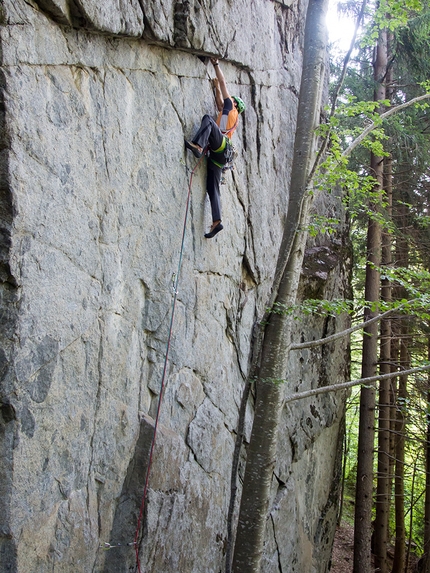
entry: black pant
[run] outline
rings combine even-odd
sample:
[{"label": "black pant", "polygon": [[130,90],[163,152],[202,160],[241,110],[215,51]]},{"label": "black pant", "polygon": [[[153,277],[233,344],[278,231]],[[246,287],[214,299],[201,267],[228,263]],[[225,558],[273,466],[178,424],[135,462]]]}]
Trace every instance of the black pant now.
[{"label": "black pant", "polygon": [[[212,117],[208,115],[204,115],[199,129],[192,141],[204,149],[209,145],[209,150],[217,150],[222,145],[224,137],[218,126]],[[215,221],[221,220],[220,184],[222,172],[222,168],[212,162],[209,157],[207,168],[207,176],[206,189],[210,199],[212,214],[212,220]],[[219,162],[217,156],[217,162]]]}]

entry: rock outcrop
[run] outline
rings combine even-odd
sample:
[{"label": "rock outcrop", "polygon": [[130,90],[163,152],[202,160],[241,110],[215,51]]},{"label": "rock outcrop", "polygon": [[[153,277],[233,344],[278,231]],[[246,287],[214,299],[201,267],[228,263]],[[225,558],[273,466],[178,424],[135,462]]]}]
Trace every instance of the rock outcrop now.
[{"label": "rock outcrop", "polygon": [[[167,377],[143,523],[142,560],[147,572],[219,573],[224,567],[231,466],[242,389],[248,372],[253,325],[263,313],[270,289],[286,210],[300,76],[306,2],[259,0],[2,0],[0,10],[2,59],[0,253],[2,329],[0,351],[1,390],[0,573],[124,573],[135,569],[134,540],[167,343],[172,303],[172,276],[177,272],[192,156],[184,151],[183,140],[194,132],[202,115],[215,110],[207,56],[220,56],[229,87],[248,103],[235,137],[239,153],[236,170],[228,175],[222,193],[224,231],[210,242],[202,238],[210,222],[203,162],[194,175]],[[332,394],[285,407],[263,566],[263,572],[327,572],[335,522],[343,397]],[[340,233],[335,240],[321,238],[313,247],[301,289],[321,297],[340,296],[347,290],[348,252]],[[346,344],[342,342],[295,356],[288,376],[287,393],[347,378]],[[297,339],[318,338],[344,326],[344,320],[307,317],[297,323]],[[252,417],[252,404],[248,405],[247,435]]]}]

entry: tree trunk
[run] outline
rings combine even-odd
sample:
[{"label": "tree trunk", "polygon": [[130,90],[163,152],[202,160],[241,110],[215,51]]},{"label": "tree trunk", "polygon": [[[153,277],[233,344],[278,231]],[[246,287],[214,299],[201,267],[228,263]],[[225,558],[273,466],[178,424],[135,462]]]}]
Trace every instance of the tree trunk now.
[{"label": "tree trunk", "polygon": [[[377,488],[375,507],[374,553],[375,557],[375,569],[383,573],[387,573],[387,545],[389,537],[388,525],[389,521],[390,491],[390,441],[391,387],[391,379],[380,381],[378,407],[379,414],[378,423],[378,455]],[[390,319],[382,321],[381,328],[380,361],[381,359],[380,374],[386,374],[391,372],[390,360],[391,356],[391,336]],[[382,284],[382,300],[388,301],[388,296],[387,285]]]},{"label": "tree trunk", "polygon": [[[426,462],[425,504],[424,527],[424,550],[423,557],[424,561],[423,568],[423,573],[430,573],[430,378],[428,381],[427,404],[427,438],[425,446]],[[430,339],[428,339],[428,360],[430,360]]]},{"label": "tree trunk", "polygon": [[[272,313],[268,318],[263,337],[259,339],[261,360],[256,385],[256,397],[254,418],[246,465],[233,562],[233,573],[258,573],[260,569],[277,444],[278,424],[282,403],[282,386],[275,381],[285,378],[289,351],[291,331],[290,324],[291,318],[280,314]],[[289,305],[295,302],[307,235],[306,224],[311,196],[306,194],[307,180],[316,145],[315,130],[319,119],[326,52],[326,39],[325,16],[329,0],[310,0],[306,17],[304,57],[290,188],[289,205],[272,293],[272,302]]]},{"label": "tree trunk", "polygon": [[[396,406],[396,416],[395,433],[396,437],[395,454],[395,477],[394,482],[395,504],[395,546],[392,573],[404,573],[406,555],[405,548],[405,499],[404,485],[405,435],[405,413],[407,394],[407,376],[400,374],[399,379]],[[400,345],[399,367],[403,370],[407,369],[410,363],[408,344],[408,324],[403,320],[400,329]],[[400,238],[397,243],[396,250],[396,260],[399,267],[408,267],[408,244],[406,239]],[[406,229],[407,213],[407,206],[401,202],[398,208],[401,226]],[[405,294],[400,287],[398,298],[403,298]]]},{"label": "tree trunk", "polygon": [[[362,387],[360,398],[360,409],[355,513],[354,532],[354,560],[353,573],[372,573],[371,546],[372,527],[371,520],[372,510],[373,476],[373,460],[375,429],[375,388]],[[382,230],[381,225],[376,219],[370,218],[368,223],[367,244],[367,260],[365,286],[365,300],[370,303],[379,302],[380,278],[378,270],[381,264],[381,248]],[[377,375],[378,347],[378,324],[374,323],[364,329],[362,353],[362,378]],[[374,65],[374,76],[378,87],[375,92],[375,101],[385,99],[385,87],[383,83],[387,67],[387,51],[386,32],[382,31],[379,37]],[[372,155],[371,160],[372,173],[378,183],[376,188],[382,189],[383,183],[383,159]],[[365,308],[365,318],[370,320],[375,314],[375,309]],[[380,208],[376,204],[375,211]]]},{"label": "tree trunk", "polygon": [[417,468],[418,459],[416,456],[414,463],[411,483],[409,508],[409,533],[407,543],[407,547],[406,556],[405,560],[404,573],[409,573],[409,565],[412,545],[413,527],[414,518],[415,502],[415,486],[416,482]]},{"label": "tree trunk", "polygon": [[[371,560],[371,525],[372,503],[375,406],[375,391],[373,387],[362,387],[360,397],[359,436],[358,445],[357,480],[356,492],[354,531],[354,564],[353,573],[371,573],[372,569]],[[378,324],[374,323],[369,327],[364,328],[364,334],[362,352],[362,378],[376,376]],[[366,273],[366,281],[365,294],[366,300],[371,302],[377,300],[379,295],[379,272],[369,264]],[[378,254],[378,248],[373,254],[369,249],[379,239],[380,245],[380,225],[372,220],[369,224],[368,232],[368,260],[379,267]],[[369,319],[373,317],[375,313],[366,308],[365,318]]]},{"label": "tree trunk", "polygon": [[[380,380],[378,406],[378,455],[377,488],[375,506],[374,550],[375,560],[375,569],[381,573],[387,573],[388,569],[387,558],[387,551],[389,534],[390,487],[391,489],[390,468],[391,407],[391,390],[392,380]],[[391,319],[383,319],[381,323],[380,358],[380,374],[387,374],[391,372],[391,342],[392,338],[391,325]],[[386,167],[384,175],[384,188],[388,206],[388,215],[391,216],[392,193],[391,176],[391,161],[385,160]],[[388,267],[392,264],[391,247],[391,236],[389,232],[383,232],[382,251],[382,265]],[[387,303],[391,303],[391,281],[385,278],[381,282],[381,299]]]},{"label": "tree trunk", "polygon": [[[405,431],[405,413],[407,394],[407,376],[399,375],[399,382],[396,431],[397,440],[396,445],[395,490],[395,549],[392,573],[404,573],[406,555],[405,548],[406,544],[405,523],[405,494],[404,487]],[[400,343],[400,363],[402,368],[407,368],[409,364],[409,357],[407,337],[407,330],[404,326],[402,329],[402,339]]]}]

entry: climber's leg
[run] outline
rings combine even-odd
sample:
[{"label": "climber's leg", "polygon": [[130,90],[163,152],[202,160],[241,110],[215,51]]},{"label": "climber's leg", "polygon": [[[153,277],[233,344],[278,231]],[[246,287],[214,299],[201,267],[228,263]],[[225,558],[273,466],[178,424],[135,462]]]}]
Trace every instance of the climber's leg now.
[{"label": "climber's leg", "polygon": [[212,117],[207,114],[203,116],[200,127],[193,139],[192,144],[196,145],[203,151],[208,145],[210,149],[215,150],[219,148],[222,144],[223,140],[223,136],[219,128],[216,123]]},{"label": "climber's leg", "polygon": [[221,223],[221,212],[220,189],[220,184],[222,169],[209,160],[207,168],[207,193],[208,193],[211,205],[212,217],[213,224],[209,233],[205,234],[205,238],[211,238],[224,228]]}]

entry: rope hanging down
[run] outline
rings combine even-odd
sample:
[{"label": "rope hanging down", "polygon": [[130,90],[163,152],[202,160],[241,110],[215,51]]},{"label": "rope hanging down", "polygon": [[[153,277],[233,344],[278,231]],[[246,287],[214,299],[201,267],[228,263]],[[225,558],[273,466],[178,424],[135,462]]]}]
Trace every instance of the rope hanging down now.
[{"label": "rope hanging down", "polygon": [[190,199],[193,176],[205,154],[203,154],[191,172],[189,182],[184,221],[180,253],[179,257],[178,268],[174,281],[174,293],[172,305],[169,331],[162,375],[153,435],[150,450],[142,500],[134,540],[137,572],[142,573],[140,564],[139,553],[140,545],[138,539],[141,531],[143,515],[147,496],[150,473],[160,413],[162,398],[165,385],[168,359],[173,328],[174,317],[178,292],[178,287],[182,262],[187,221],[188,217]]}]

